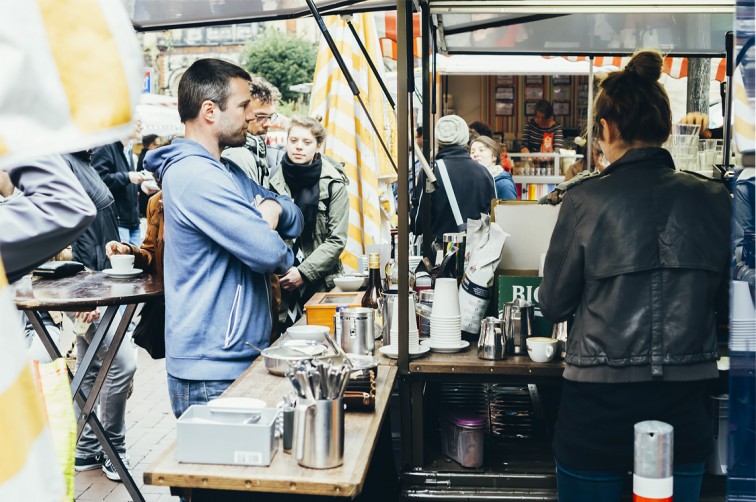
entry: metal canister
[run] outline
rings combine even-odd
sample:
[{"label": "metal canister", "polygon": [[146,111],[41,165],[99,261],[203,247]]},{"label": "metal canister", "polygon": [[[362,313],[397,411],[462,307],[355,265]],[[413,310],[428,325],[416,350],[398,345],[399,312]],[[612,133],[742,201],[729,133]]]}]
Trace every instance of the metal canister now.
[{"label": "metal canister", "polygon": [[345,352],[350,354],[369,355],[373,355],[375,347],[374,325],[375,313],[372,308],[358,307],[356,308],[347,308],[340,311],[341,319],[341,340],[340,345]]},{"label": "metal canister", "polygon": [[[420,291],[418,298],[419,304],[432,309],[434,294],[434,290],[430,289]],[[419,337],[430,337],[430,318],[424,316],[418,315]]]},{"label": "metal canister", "polygon": [[334,337],[337,343],[341,344],[342,329],[340,312],[348,307],[348,305],[342,305],[336,307],[334,315],[334,319],[333,323],[334,329]]},{"label": "metal canister", "polygon": [[461,282],[463,276],[465,271],[466,234],[465,232],[460,232],[458,233],[447,233],[443,234],[444,254],[448,253],[451,247],[454,246],[457,248],[455,268],[457,283]]}]

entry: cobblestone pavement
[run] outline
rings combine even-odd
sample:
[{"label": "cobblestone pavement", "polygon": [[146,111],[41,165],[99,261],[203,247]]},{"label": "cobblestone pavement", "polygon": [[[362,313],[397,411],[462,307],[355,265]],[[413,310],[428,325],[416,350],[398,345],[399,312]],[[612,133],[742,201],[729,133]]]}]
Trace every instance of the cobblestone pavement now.
[{"label": "cobblestone pavement", "polygon": [[[143,472],[151,463],[175,438],[176,420],[171,411],[168,396],[164,359],[154,361],[143,349],[138,350],[138,367],[135,378],[134,391],[127,404],[127,453],[129,457],[133,475],[145,499],[149,502],[178,502],[179,498],[171,496],[168,488],[143,484]],[[76,473],[75,480],[75,501],[88,501],[128,502],[131,498],[122,483],[110,481],[100,469]]]}]

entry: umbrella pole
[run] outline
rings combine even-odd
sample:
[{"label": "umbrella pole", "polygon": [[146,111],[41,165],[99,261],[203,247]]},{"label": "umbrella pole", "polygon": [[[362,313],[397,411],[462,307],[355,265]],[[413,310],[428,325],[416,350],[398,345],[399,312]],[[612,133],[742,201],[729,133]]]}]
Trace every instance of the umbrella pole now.
[{"label": "umbrella pole", "polygon": [[378,70],[371,58],[354,27],[351,21],[351,15],[343,15],[342,17],[346,22],[367,62],[372,72],[379,84],[389,104],[393,110],[396,110],[396,106],[394,101]]},{"label": "umbrella pole", "polygon": [[378,129],[360,95],[359,89],[351,75],[324,22],[312,0],[306,0],[308,7],[316,21],[320,30],[334,57],[338,65],[342,71],[353,94],[358,100],[372,128],[376,134],[395,172],[398,172],[396,164],[385,142],[381,133]]}]

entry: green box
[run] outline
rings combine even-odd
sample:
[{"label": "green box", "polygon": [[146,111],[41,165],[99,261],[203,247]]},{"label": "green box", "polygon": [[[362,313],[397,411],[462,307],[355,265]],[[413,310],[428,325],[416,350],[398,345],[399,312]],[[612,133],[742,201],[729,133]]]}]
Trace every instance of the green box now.
[{"label": "green box", "polygon": [[542,277],[533,275],[502,275],[498,275],[497,282],[498,286],[497,291],[497,296],[498,300],[497,305],[499,313],[503,310],[504,303],[513,301],[517,297],[534,304],[535,308],[535,314],[533,330],[534,336],[547,337],[551,337],[553,324],[542,316],[538,299],[538,289],[542,281]]}]

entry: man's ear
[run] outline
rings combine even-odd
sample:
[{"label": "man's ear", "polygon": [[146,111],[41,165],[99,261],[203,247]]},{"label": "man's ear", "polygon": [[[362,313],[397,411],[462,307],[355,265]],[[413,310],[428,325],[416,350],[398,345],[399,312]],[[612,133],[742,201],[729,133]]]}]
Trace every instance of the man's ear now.
[{"label": "man's ear", "polygon": [[205,100],[201,105],[199,115],[203,119],[208,122],[214,123],[217,119],[219,109],[215,103],[209,100]]}]

